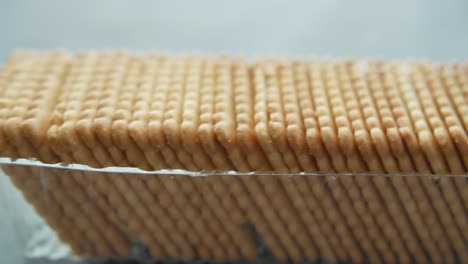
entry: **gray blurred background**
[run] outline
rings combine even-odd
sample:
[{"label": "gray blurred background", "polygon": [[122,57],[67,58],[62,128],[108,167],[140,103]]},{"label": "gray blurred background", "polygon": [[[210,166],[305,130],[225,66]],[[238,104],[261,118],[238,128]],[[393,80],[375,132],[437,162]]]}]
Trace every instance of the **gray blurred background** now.
[{"label": "gray blurred background", "polygon": [[[89,49],[126,48],[139,51],[154,50],[177,52],[229,53],[237,55],[274,55],[307,56],[312,55],[342,57],[404,59],[409,57],[426,58],[442,62],[468,59],[468,0],[443,1],[439,0],[350,1],[342,0],[298,1],[250,1],[246,0],[228,1],[203,0],[195,1],[146,1],[94,0],[66,1],[54,0],[2,1],[0,7],[0,62],[4,60],[14,48],[32,48],[41,49],[64,48],[73,50]],[[4,176],[0,175],[0,263],[20,263],[22,237],[15,235],[24,228],[15,223],[21,218],[26,207],[14,204],[20,199],[18,193],[13,193],[12,188]],[[21,216],[14,218],[9,216],[12,212]]]},{"label": "gray blurred background", "polygon": [[45,49],[56,48],[81,49],[126,48],[136,50],[156,49],[165,51],[186,52],[196,51],[214,53],[225,52],[243,55],[259,54],[268,55],[325,55],[343,57],[355,56],[359,58],[376,57],[399,59],[410,57],[427,57],[437,61],[448,61],[468,58],[468,0],[401,0],[387,1],[365,0],[267,1],[250,1],[246,0],[228,1],[205,0],[195,1],[151,1],[89,0],[72,1],[48,0],[30,0],[26,1],[3,1],[0,10],[0,23],[2,30],[0,41],[0,57],[2,61],[13,48],[34,48]]}]

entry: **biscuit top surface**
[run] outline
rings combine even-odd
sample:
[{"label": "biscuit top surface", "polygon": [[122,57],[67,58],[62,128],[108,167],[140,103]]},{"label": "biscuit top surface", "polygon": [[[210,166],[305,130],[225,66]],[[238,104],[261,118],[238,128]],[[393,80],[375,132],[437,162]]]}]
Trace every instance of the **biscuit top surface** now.
[{"label": "biscuit top surface", "polygon": [[133,166],[148,170],[175,168],[193,171],[212,170],[299,172],[362,172],[385,173],[412,172],[447,174],[465,174],[468,167],[468,66],[460,64],[441,65],[425,62],[397,62],[315,59],[296,60],[270,58],[250,60],[225,56],[173,56],[153,53],[133,54],[123,51],[70,53],[62,51],[41,52],[19,51],[12,54],[0,70],[0,156],[16,158],[35,158],[47,163],[62,162],[81,163],[95,167],[118,166]]}]

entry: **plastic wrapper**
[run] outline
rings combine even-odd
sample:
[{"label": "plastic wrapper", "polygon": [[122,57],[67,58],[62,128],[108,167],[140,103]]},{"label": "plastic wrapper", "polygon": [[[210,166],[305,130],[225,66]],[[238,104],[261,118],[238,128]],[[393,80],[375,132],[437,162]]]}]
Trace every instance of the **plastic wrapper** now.
[{"label": "plastic wrapper", "polygon": [[[0,158],[0,164],[3,171],[0,198],[20,255],[28,263],[92,263],[140,261],[144,263],[209,263],[251,263],[261,261],[268,263],[334,263],[338,262],[361,263],[468,263],[467,253],[468,225],[467,219],[468,195],[467,175],[373,174],[330,174],[308,173],[290,174],[219,172],[192,172],[177,170],[144,171],[133,168],[116,168],[97,169],[75,164],[45,164],[32,160]],[[9,181],[20,191],[21,195],[8,188]]]}]

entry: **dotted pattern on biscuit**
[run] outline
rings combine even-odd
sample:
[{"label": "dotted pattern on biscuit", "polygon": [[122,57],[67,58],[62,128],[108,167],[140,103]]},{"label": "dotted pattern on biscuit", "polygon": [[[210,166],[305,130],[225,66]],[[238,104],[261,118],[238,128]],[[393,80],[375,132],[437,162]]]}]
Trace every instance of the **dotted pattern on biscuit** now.
[{"label": "dotted pattern on biscuit", "polygon": [[[433,244],[438,242],[445,257],[449,258],[450,254],[444,244],[446,243],[439,225],[435,221],[432,214],[423,213],[418,207],[417,201],[425,196],[421,184],[417,178],[395,178],[394,183],[397,191],[402,201],[405,206],[405,210],[412,221],[415,230],[423,243],[425,243],[425,247],[430,248],[429,252],[431,259],[439,259],[442,254],[438,248]],[[371,63],[371,69],[374,74],[369,75],[369,85],[381,117],[380,120],[383,120],[382,126],[386,131],[389,144],[398,162],[400,171],[412,171],[412,165],[406,152],[401,150],[404,147],[398,133],[394,129],[395,121],[389,108],[389,103],[385,100],[383,90],[379,85],[388,85],[389,89],[391,85],[386,75],[380,74],[384,65],[380,62]],[[379,82],[380,77],[384,83]],[[425,220],[428,224],[422,224]]]},{"label": "dotted pattern on biscuit", "polygon": [[[126,51],[86,52],[69,53],[62,51],[43,52],[17,51],[11,55],[0,70],[0,156],[15,158],[34,158],[47,163],[80,163],[99,168],[111,166],[130,166],[145,170],[180,169],[191,171],[222,171],[291,173],[320,172],[323,176],[225,176],[193,177],[188,176],[112,174],[56,169],[26,168],[10,165],[3,168],[27,199],[77,255],[94,256],[129,256],[133,242],[144,244],[153,258],[224,260],[257,259],[258,247],[267,247],[278,261],[296,263],[321,259],[331,263],[342,261],[381,263],[454,263],[468,261],[468,190],[466,176],[468,165],[468,67],[460,63],[439,65],[424,61],[399,62],[314,59],[305,61],[282,58],[256,58],[251,60],[226,56],[175,56],[155,53],[133,54]],[[380,173],[386,176],[352,176],[351,173]],[[399,173],[416,174],[398,177]]]}]

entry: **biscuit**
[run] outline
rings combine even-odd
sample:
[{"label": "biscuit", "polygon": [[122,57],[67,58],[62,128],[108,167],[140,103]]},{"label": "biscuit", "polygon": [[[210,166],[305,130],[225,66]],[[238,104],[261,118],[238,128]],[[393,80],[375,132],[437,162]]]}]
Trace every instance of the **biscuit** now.
[{"label": "biscuit", "polygon": [[288,197],[279,179],[271,178],[260,176],[259,181],[263,188],[265,194],[269,201],[273,206],[270,208],[264,204],[261,206],[267,219],[277,218],[278,219],[271,224],[281,238],[281,241],[286,250],[289,260],[295,262],[301,261],[306,256],[302,255],[301,248],[293,235],[296,232],[292,232],[291,229],[296,226],[301,226],[300,221],[297,216],[292,218],[290,217],[297,214],[288,205]]},{"label": "biscuit", "polygon": [[244,155],[246,155],[247,161],[252,169],[255,171],[271,171],[272,167],[262,150],[255,135],[254,124],[254,105],[252,71],[243,59],[235,60],[232,71],[233,73],[234,104],[236,121],[236,136],[240,145]]},{"label": "biscuit", "polygon": [[[372,130],[370,132],[371,139],[376,145],[376,149],[379,154],[381,162],[380,168],[386,171],[395,173],[399,171],[393,157],[390,152],[389,147],[379,122],[377,122],[377,114],[371,101],[364,101],[362,95],[368,93],[366,85],[359,85],[357,93],[359,97],[362,101],[360,101],[363,115],[366,120],[365,125]],[[398,229],[407,231],[399,231],[405,233],[404,236],[411,232],[415,234],[405,217],[405,213],[395,209],[396,207],[400,207],[406,205],[403,203],[399,203],[400,198],[406,200],[404,197],[398,197],[397,195],[400,191],[397,186],[401,182],[401,178],[390,178],[389,184],[384,178],[374,179],[375,186],[377,187],[377,193],[380,193],[380,197],[384,200],[388,207],[389,213]],[[408,241],[407,246],[414,258],[424,261],[425,257],[424,254],[414,241]],[[369,73],[371,72],[369,67]],[[374,151],[371,148],[370,151]]]},{"label": "biscuit", "polygon": [[[327,92],[329,84],[325,75],[325,65],[328,62],[323,62],[324,65],[319,65],[318,70],[315,66],[313,61],[311,66],[310,64],[310,75],[314,74],[312,81],[311,91],[316,110],[318,124],[320,128],[320,132],[325,148],[330,156],[333,156],[332,162],[334,171],[340,172],[347,171],[344,156],[339,148],[337,141],[336,130],[333,117],[330,108]],[[316,73],[313,71],[319,71]]]},{"label": "biscuit", "polygon": [[185,79],[187,68],[187,58],[184,57],[177,60],[174,65],[174,69],[169,84],[169,89],[167,94],[166,105],[163,114],[162,129],[165,136],[167,146],[172,149],[179,161],[185,169],[192,171],[197,171],[201,170],[194,164],[192,156],[179,146],[181,146],[180,126],[182,112],[183,100],[185,96]]},{"label": "biscuit", "polygon": [[[401,78],[404,75],[400,74],[400,77],[403,85],[399,85],[400,91],[402,93],[402,97],[406,102],[406,109],[408,109],[409,115],[412,120],[411,122],[416,132],[418,138],[420,142],[420,147],[422,151],[425,155],[434,172],[438,171],[441,173],[445,172],[444,168],[446,168],[444,161],[440,160],[440,155],[438,151],[438,147],[435,143],[432,135],[429,131],[428,125],[422,117],[422,112],[420,108],[418,108],[418,99],[415,98],[416,96],[414,91],[408,83],[411,80],[408,80],[408,76]],[[459,236],[455,234],[455,231],[453,231],[454,237],[450,239],[453,239],[455,241],[459,241]],[[445,196],[446,191],[442,190],[440,195]],[[442,218],[445,222],[450,220]],[[460,249],[459,254],[463,254]],[[400,66],[399,68],[400,72],[402,69]],[[453,212],[453,208],[449,210]],[[446,228],[450,228],[449,227],[445,225]],[[446,202],[449,203],[448,199]],[[455,226],[457,224],[453,223]],[[405,131],[409,131],[409,129]]]},{"label": "biscuit", "polygon": [[[312,108],[308,87],[308,82],[305,67],[299,63],[286,64],[288,62],[282,62],[286,65],[281,65],[280,81],[285,105],[288,143],[294,151],[302,171],[317,171],[318,169],[314,156],[310,154],[305,141],[306,136],[304,124],[302,121],[302,115],[307,115],[310,119]],[[306,226],[310,228],[311,236],[313,237],[322,236],[327,237],[334,242],[327,241],[327,239],[317,241],[317,246],[323,254],[323,258],[332,261],[335,259],[346,259],[347,257],[342,245],[337,240],[337,234],[333,231],[326,220],[323,212],[312,191],[308,185],[300,184],[299,178],[292,178],[297,187],[296,192],[300,193],[303,198],[293,198],[298,207],[296,207],[298,211],[304,215]],[[313,215],[302,212],[306,208],[315,212],[320,211],[322,216],[318,219]],[[315,228],[317,226],[323,226],[325,235],[321,235],[322,231]],[[301,106],[308,107],[308,111],[301,112]],[[332,252],[336,249],[336,253]],[[321,179],[316,180],[321,181]]]},{"label": "biscuit", "polygon": [[278,80],[279,70],[280,66],[278,62],[268,60],[264,66],[267,97],[267,109],[269,121],[268,124],[269,133],[272,140],[272,144],[274,144],[282,155],[283,159],[285,162],[289,172],[297,173],[301,170],[295,156],[286,141],[285,111],[284,96],[281,92],[281,87]]},{"label": "biscuit", "polygon": [[128,122],[128,131],[131,138],[143,153],[151,168],[153,170],[164,168],[168,168],[168,166],[163,158],[161,152],[154,148],[151,143],[149,122],[156,116],[155,111],[161,108],[162,100],[158,88],[158,83],[165,75],[168,63],[165,57],[152,54],[149,54],[145,59],[140,72],[141,76],[137,81],[137,87],[135,87],[135,96],[132,103],[133,107],[132,112]]},{"label": "biscuit", "polygon": [[[18,151],[24,157],[32,157],[51,162],[58,161],[57,157],[51,153],[50,147],[44,144],[48,117],[47,116],[52,107],[50,105],[54,103],[54,97],[48,95],[45,97],[44,93],[55,93],[59,88],[63,78],[61,76],[67,69],[68,56],[62,52],[54,52],[43,55],[43,57],[36,60],[32,60],[30,65],[35,68],[29,72],[25,71],[19,71],[18,80],[29,74],[31,78],[25,89],[32,89],[29,92],[34,100],[29,107],[25,108],[25,119],[21,120],[21,102],[27,103],[27,100],[18,100],[18,105],[10,110],[10,115],[12,114],[19,117],[7,119],[5,128],[7,129],[6,136],[9,137],[8,132],[14,132],[19,134],[14,138],[23,137],[24,144],[16,143]],[[87,196],[79,188],[75,188],[75,197],[69,197],[63,194],[65,187],[58,185],[51,186],[45,185],[47,189],[43,189],[44,195],[50,194],[50,198],[46,198],[46,202],[52,206],[56,196],[59,195],[57,206],[61,206],[61,203],[69,204],[68,211],[72,214],[78,214],[79,209],[74,201],[77,197]],[[91,248],[80,250],[86,250],[81,254],[96,254],[109,255],[114,254],[107,241],[103,240],[100,236],[95,236],[100,232],[95,229],[91,228],[85,232],[93,236],[94,240],[99,239],[101,244],[95,247],[96,251]],[[73,177],[65,177],[57,179],[68,187],[75,186],[74,183],[66,184],[73,181]],[[100,219],[99,212],[95,211],[91,208],[90,214],[94,214],[96,219]],[[47,182],[55,175],[45,175],[43,182]],[[93,226],[82,219],[77,221],[86,225]],[[25,132],[15,132],[15,128],[21,128]],[[63,229],[59,229],[62,236],[66,236]],[[120,250],[119,253],[125,255],[125,250]],[[86,197],[77,202],[81,202],[87,199]],[[14,96],[14,93],[10,93],[8,97]],[[36,202],[32,201],[33,204],[41,205]],[[14,85],[15,79],[11,79]],[[118,237],[116,243],[120,242]],[[96,223],[93,225],[99,228]],[[26,97],[26,93],[21,95]],[[37,108],[42,106],[42,110]],[[72,246],[75,243],[71,241]],[[18,173],[10,173],[14,175]]]},{"label": "biscuit", "polygon": [[[257,58],[252,60],[222,56],[183,55],[175,56],[157,53],[137,54],[121,51],[81,52],[70,54],[62,51],[52,52],[18,51],[11,56],[0,71],[0,156],[15,158],[33,158],[46,163],[65,163],[63,169],[58,168],[41,174],[41,179],[29,176],[38,173],[32,169],[8,166],[4,169],[25,196],[58,234],[78,255],[99,256],[109,255],[128,256],[134,243],[142,243],[154,259],[215,260],[256,260],[261,248],[268,248],[278,261],[296,263],[321,259],[333,263],[338,261],[369,262],[454,262],[468,258],[465,245],[468,229],[466,214],[468,201],[465,176],[468,165],[468,138],[467,133],[468,67],[462,64],[438,65],[427,62],[399,62],[316,59]],[[155,173],[109,173],[66,169],[66,163],[79,163],[97,168],[114,167],[132,167]],[[193,171],[205,175],[203,171],[218,172],[206,177],[194,177]],[[181,176],[161,169],[182,169]]]},{"label": "biscuit", "polygon": [[[419,171],[426,173],[430,173],[430,168],[426,164],[423,158],[419,159],[415,159],[415,157],[418,157],[420,152],[419,148],[417,145],[417,137],[412,133],[413,129],[408,127],[402,127],[400,129],[402,137],[407,142],[407,146],[410,153],[417,168],[420,167]],[[442,199],[432,200],[436,211],[440,221],[444,227],[446,233],[452,235],[450,234],[455,234],[455,237],[450,237],[450,241],[459,241],[459,236],[457,235],[456,226],[452,219],[449,218],[450,213],[448,210],[448,206],[443,204],[446,202]],[[434,187],[433,180],[428,177],[421,177],[420,179],[430,198],[438,196],[442,197],[442,194],[439,189]],[[397,87],[401,89],[404,86],[401,86],[405,80],[402,80],[397,83]],[[403,114],[406,112],[401,108],[397,108],[403,111],[394,111],[394,113]],[[412,121],[405,121],[404,123],[408,124],[412,127]],[[399,98],[393,94],[388,98]],[[391,103],[396,101],[394,100],[390,100]],[[397,118],[401,118],[405,116],[401,116]],[[399,123],[403,124],[403,122]]]},{"label": "biscuit", "polygon": [[288,172],[288,168],[282,156],[271,143],[273,141],[269,133],[269,115],[267,93],[266,75],[265,71],[260,63],[255,63],[252,69],[253,89],[255,95],[254,100],[254,113],[255,135],[263,151],[271,164],[274,171],[283,172]]},{"label": "biscuit", "polygon": [[[297,87],[294,78],[294,64],[292,64],[287,61],[281,61],[278,70],[278,80],[280,88],[284,113],[284,121],[286,128],[286,132],[288,144],[295,154],[300,171],[317,171],[317,166],[315,161],[312,156],[307,153],[305,140],[304,125],[301,116]],[[298,80],[300,86],[301,84],[303,91],[306,87],[307,81],[302,75],[302,80]]]},{"label": "biscuit", "polygon": [[462,127],[458,124],[456,124],[456,120],[452,107],[449,107],[449,102],[446,94],[442,89],[440,80],[435,76],[431,67],[427,65],[419,65],[415,71],[417,72],[417,76],[424,75],[426,82],[426,86],[415,85],[415,88],[419,90],[420,99],[425,110],[426,116],[430,124],[434,134],[434,136],[447,162],[449,172],[455,174],[461,174],[465,171],[452,142],[449,138],[450,136],[447,128],[449,128],[444,121],[448,121],[450,126]]},{"label": "biscuit", "polygon": [[[358,142],[356,137],[352,135],[354,127],[353,124],[353,109],[348,107],[353,107],[353,95],[350,90],[352,86],[347,86],[343,85],[342,79],[346,77],[340,70],[340,64],[335,62],[326,66],[330,80],[329,99],[332,105],[333,113],[336,117],[335,125],[340,127],[338,131],[340,138],[339,144],[343,152],[346,156],[348,167],[351,171],[362,172],[367,170],[367,165],[364,163],[360,154],[354,147],[354,142]],[[359,177],[354,178],[356,179],[347,179],[343,178],[342,182],[346,184],[347,188],[350,188],[349,194],[354,204],[365,197],[356,196],[359,188],[368,188],[364,184],[369,181]],[[360,235],[362,226],[359,229],[355,227],[353,230],[360,230],[356,232]],[[359,215],[362,219],[364,213],[362,210]],[[388,257],[387,255],[387,261],[392,261]],[[372,234],[374,235],[377,233],[373,231]],[[351,181],[356,181],[357,185]],[[373,228],[372,224],[369,228]],[[360,211],[362,209],[358,207]]]},{"label": "biscuit", "polygon": [[[265,241],[266,245],[271,249],[275,257],[280,261],[284,262],[288,260],[287,249],[282,239],[281,235],[284,229],[278,217],[274,211],[266,205],[269,204],[269,197],[264,189],[263,176],[253,177],[249,178],[245,176],[237,177],[230,177],[228,176],[223,178],[227,185],[233,190],[233,194],[244,199],[238,199],[239,206],[245,210],[247,215],[259,234]],[[235,185],[238,187],[234,189]]]},{"label": "biscuit", "polygon": [[[445,158],[446,163],[442,167],[442,161],[441,161],[439,173],[449,173],[458,174],[463,173],[464,170],[452,143],[449,139],[449,135],[445,126],[441,119],[438,111],[442,110],[440,104],[438,109],[434,104],[432,95],[436,95],[440,98],[444,98],[445,95],[433,88],[432,94],[429,92],[427,87],[438,85],[437,80],[431,80],[431,84],[425,86],[419,83],[421,76],[415,64],[413,74],[414,86],[419,96],[419,99],[426,118],[430,126],[428,130],[432,130],[433,137],[437,143],[434,144],[435,147],[439,147],[440,151],[438,154],[435,149],[431,154],[435,157],[437,153],[439,161]],[[463,207],[459,197],[450,191],[450,196],[454,206],[456,205],[461,211]],[[424,66],[423,69],[430,74],[431,70]],[[449,181],[443,181],[450,185],[451,180]],[[451,190],[454,186],[446,186]],[[435,101],[441,102],[440,99]],[[431,135],[427,132],[428,137]]]},{"label": "biscuit", "polygon": [[[23,52],[19,51],[12,55],[5,67],[2,91],[2,111],[0,112],[2,120],[2,136],[3,146],[2,151],[11,151],[4,156],[9,156],[13,158],[25,157],[32,158],[39,158],[45,162],[57,162],[58,158],[50,149],[46,142],[46,132],[49,125],[49,117],[55,103],[56,97],[49,94],[55,95],[61,88],[64,76],[66,73],[69,61],[69,55],[63,51],[52,52],[48,52],[42,55],[34,52]],[[15,157],[11,148],[17,148],[21,156]]]},{"label": "biscuit", "polygon": [[[277,78],[270,78],[269,74],[267,73],[266,80],[267,89],[271,90],[267,93],[272,95],[268,101],[270,110],[278,110],[274,113],[270,113],[270,129],[274,144],[276,145],[281,153],[290,172],[296,172],[302,170],[299,166],[296,155],[302,155],[297,147],[295,154],[291,149],[285,137],[287,122],[284,117],[288,118],[289,112],[288,106],[292,105],[292,102],[285,103],[288,98],[287,87],[284,87]],[[291,229],[293,227],[298,229],[297,239],[299,244],[304,247],[305,258],[310,259],[313,255],[317,256],[317,245],[314,245],[307,235],[308,229],[304,230],[304,223],[310,220],[310,216],[305,208],[301,210],[298,210],[302,208],[295,207],[296,210],[292,210],[286,214],[293,214],[298,216],[292,217],[302,220],[295,223],[289,223]],[[298,194],[297,186],[290,179],[280,178],[279,181],[286,195],[285,200],[295,204],[303,202],[302,198]],[[270,65],[265,65],[267,71],[271,71],[271,76],[276,76],[281,67],[288,67],[273,61]],[[308,166],[312,166],[310,159],[302,163]],[[286,104],[285,108],[280,106]],[[305,225],[309,226],[310,224]]]},{"label": "biscuit", "polygon": [[91,255],[96,252],[96,248],[91,248],[91,245],[86,245],[87,238],[84,234],[84,230],[81,230],[74,221],[68,214],[64,214],[61,209],[61,205],[54,199],[49,198],[50,194],[42,188],[39,177],[29,177],[35,171],[28,168],[24,168],[13,166],[3,166],[2,170],[9,175],[13,183],[21,190],[27,201],[34,205],[35,209],[56,232],[59,238],[63,241],[67,243],[76,254],[85,255]]},{"label": "biscuit", "polygon": [[215,63],[211,60],[207,60],[204,68],[202,72],[200,94],[200,123],[198,130],[201,144],[204,150],[211,158],[213,163],[218,170],[234,170],[235,168],[232,162],[227,156],[226,152],[217,140],[214,131],[214,117],[215,111],[214,107],[215,101]]},{"label": "biscuit", "polygon": [[304,105],[302,108],[303,112],[304,124],[306,131],[306,140],[309,153],[314,157],[317,162],[318,170],[322,172],[332,172],[335,170],[332,166],[331,159],[328,153],[325,149],[324,143],[321,139],[321,132],[318,117],[318,113],[315,108],[316,102],[315,100],[316,96],[315,92],[322,96],[323,96],[322,90],[323,84],[320,71],[316,64],[316,63],[311,62],[309,67],[305,67],[304,71],[306,71],[306,76],[309,86],[303,89],[303,96],[301,96]]},{"label": "biscuit", "polygon": [[181,137],[182,143],[188,153],[192,153],[192,156],[196,165],[204,170],[213,170],[215,167],[209,156],[203,149],[200,143],[200,137],[197,129],[200,124],[200,100],[201,96],[200,92],[202,79],[201,74],[204,68],[205,61],[200,58],[196,57],[192,59],[191,58],[188,70],[186,82],[186,94],[184,104],[182,108],[183,112],[180,128]]},{"label": "biscuit", "polygon": [[[398,167],[387,157],[386,170],[390,172],[410,171],[414,170],[399,135],[395,129],[395,121],[390,111],[388,103],[384,97],[383,88],[384,82],[377,73],[382,70],[382,62],[376,62],[369,65],[368,85],[369,91],[372,95],[373,102],[377,102],[374,109],[379,113],[378,119],[383,121],[376,124],[381,128],[382,133],[386,130],[386,135],[380,141],[383,145],[378,149],[380,156],[394,157],[398,162]],[[417,207],[417,203],[413,198],[413,193],[417,193],[421,196],[414,196],[420,198],[424,193],[417,178],[403,177],[394,177],[392,179],[397,193],[414,229],[427,248],[432,259],[438,259],[441,254],[439,250],[435,245],[433,241],[442,242],[438,245],[444,250],[443,242],[440,240],[435,240],[430,236],[433,230],[437,230],[437,237],[439,238],[442,232],[439,227],[434,225],[430,227],[422,222],[427,218],[432,216],[425,215],[425,217],[422,216]],[[447,252],[443,252],[447,258],[450,254]],[[407,186],[412,186],[411,193]],[[381,150],[386,149],[386,154]],[[431,218],[433,224],[435,220]]]},{"label": "biscuit", "polygon": [[[434,128],[434,134],[447,161],[450,171],[450,173],[459,175],[463,174],[466,170],[463,160],[459,155],[456,146],[449,137],[454,138],[450,131],[463,130],[463,126],[461,123],[461,119],[456,114],[454,110],[455,106],[450,100],[449,96],[443,88],[443,84],[440,77],[435,72],[431,66],[427,64],[419,66],[420,70],[426,77],[427,86],[430,90],[425,92],[431,94],[433,101],[428,100],[428,104],[438,111],[432,110],[434,116],[430,117],[430,120]],[[458,188],[459,193],[466,209],[467,207],[468,197],[464,191],[463,193],[463,187],[466,183],[459,178],[456,178],[454,183]]]},{"label": "biscuit", "polygon": [[[368,170],[376,173],[383,172],[382,159],[377,154],[375,149],[385,146],[382,142],[374,142],[372,136],[372,128],[369,132],[368,113],[372,109],[365,99],[366,92],[364,80],[360,78],[358,72],[350,71],[348,65],[353,64],[345,62],[344,66],[339,64],[334,67],[339,81],[337,89],[342,90],[336,94],[344,94],[345,108],[348,115],[356,142],[358,151],[366,163]],[[382,235],[387,236],[387,240],[393,249],[399,252],[400,261],[406,262],[407,255],[402,253],[406,250],[395,242],[393,237],[396,230],[395,225],[390,219],[396,216],[389,212],[383,208],[379,208],[372,205],[373,202],[379,199],[385,199],[386,203],[394,202],[394,198],[390,196],[388,199],[385,195],[391,190],[388,185],[378,186],[377,179],[373,179],[374,184],[368,182],[357,176],[357,184],[361,187],[364,198],[370,201],[369,206],[370,211],[374,213],[375,219],[377,223],[381,227]],[[349,78],[353,78],[353,82],[349,82]],[[374,144],[381,146],[373,148]],[[391,156],[390,158],[383,157],[391,161]],[[384,214],[388,217],[383,218]],[[391,262],[391,259],[386,260]]]},{"label": "biscuit", "polygon": [[237,140],[235,131],[236,129],[236,120],[234,116],[235,112],[233,99],[234,95],[231,72],[232,72],[232,64],[228,58],[220,58],[216,59],[215,66],[215,74],[216,76],[214,84],[214,111],[213,116],[214,122],[213,131],[218,141],[224,148],[233,165],[237,171],[244,172],[252,171],[242,152]]},{"label": "biscuit", "polygon": [[149,118],[147,128],[149,145],[148,147],[147,156],[151,157],[152,156],[158,157],[158,160],[154,160],[150,161],[154,169],[163,168],[174,168],[183,169],[183,166],[177,158],[172,149],[167,146],[165,136],[163,132],[163,124],[164,112],[166,107],[169,87],[174,66],[173,60],[166,58],[162,58],[162,62],[158,68],[158,74],[154,84],[154,89],[153,96],[150,101]]},{"label": "biscuit", "polygon": [[[366,217],[367,208],[363,204],[364,200],[358,196],[360,192],[359,188],[355,185],[353,178],[348,177],[344,177],[341,181],[337,181],[334,176],[324,178],[329,187],[329,191],[333,194],[333,198],[336,202],[339,209],[346,215],[348,219],[347,223],[357,239],[367,241],[365,229],[368,228],[370,237],[382,237],[375,229],[376,225],[372,217]],[[328,112],[322,112],[328,108],[327,104],[328,100],[324,91],[324,83],[322,78],[323,66],[312,63],[309,71],[311,80],[312,96],[315,105],[317,105],[316,110],[318,115],[324,115]],[[328,156],[336,158],[335,154],[342,155],[341,153],[328,148],[331,152],[326,155],[319,155],[321,149],[310,145],[312,151],[318,151],[315,158],[325,160],[322,158]],[[343,171],[344,161],[344,156],[339,157],[333,164]],[[325,122],[328,119],[319,117],[319,125],[328,125],[333,123]],[[367,251],[372,251],[373,244],[362,244],[367,247]],[[370,259],[377,260],[378,257],[371,254],[369,256]],[[333,130],[329,129],[325,130],[321,129],[322,132],[332,132]],[[389,255],[387,253],[384,258],[389,259]],[[389,247],[381,244],[383,249]],[[362,226],[367,223],[367,228]],[[344,236],[351,237],[349,234]],[[362,223],[359,219],[363,219]],[[347,185],[344,188],[343,184]],[[330,133],[328,135],[334,135]]]}]

